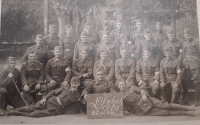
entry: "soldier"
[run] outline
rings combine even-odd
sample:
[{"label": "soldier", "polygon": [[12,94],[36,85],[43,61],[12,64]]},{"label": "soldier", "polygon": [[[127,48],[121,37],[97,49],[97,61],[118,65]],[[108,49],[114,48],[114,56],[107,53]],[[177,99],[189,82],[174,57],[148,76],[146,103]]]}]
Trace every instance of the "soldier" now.
[{"label": "soldier", "polygon": [[157,97],[158,99],[159,85],[159,65],[156,61],[156,60],[151,57],[151,49],[149,47],[145,47],[143,53],[143,58],[141,58],[138,62],[137,60],[136,73],[136,77],[138,84],[139,88],[140,88],[148,92],[150,96]]},{"label": "soldier", "polygon": [[82,91],[82,89],[86,87],[90,82],[92,80],[93,64],[94,64],[93,59],[92,61],[89,57],[90,50],[86,49],[82,49],[80,52],[81,56],[80,58],[75,60],[72,65],[72,69],[73,77],[80,77],[81,84],[80,87],[80,89],[78,90]]},{"label": "soldier", "polygon": [[[177,59],[172,58],[172,52],[171,48],[166,48],[164,49],[164,53],[166,57],[167,58],[162,59],[161,63],[160,64],[160,82],[161,80],[160,87],[160,96],[161,100],[166,101],[173,103],[177,103],[179,97],[181,93],[180,92],[182,84],[181,85],[182,77],[182,76],[180,64]],[[168,101],[166,95],[169,95],[169,93],[168,89],[171,89],[171,94],[172,92],[171,99],[170,101],[169,98]]]},{"label": "soldier", "polygon": [[163,40],[162,47],[162,51],[166,46],[167,48],[171,47],[172,49],[172,57],[176,59],[180,59],[180,56],[179,55],[182,47],[181,46],[180,42],[176,39],[174,35],[174,32],[171,28],[167,30],[167,37],[168,39],[164,41]]},{"label": "soldier", "polygon": [[144,40],[141,40],[139,44],[138,46],[137,44],[136,53],[136,54],[140,54],[141,55],[137,57],[141,57],[139,59],[142,57],[144,50],[144,48],[148,46],[151,50],[151,57],[155,59],[157,60],[155,61],[158,61],[158,57],[159,55],[158,51],[158,47],[152,38],[152,35],[149,29],[145,29],[144,32]]},{"label": "soldier", "polygon": [[113,61],[109,60],[108,55],[108,53],[106,49],[102,49],[104,50],[101,50],[100,55],[100,60],[98,60],[94,63],[93,74],[93,75],[95,79],[97,78],[97,74],[96,73],[98,69],[104,70],[105,75],[105,79],[109,81],[114,81],[115,71],[115,65]]},{"label": "soldier", "polygon": [[119,48],[114,42],[110,41],[108,33],[104,33],[103,35],[102,42],[97,45],[96,50],[96,61],[99,60],[100,56],[100,51],[104,49],[106,49],[108,53],[108,59],[113,60],[111,61],[115,62],[115,60],[120,58],[120,55]]},{"label": "soldier", "polygon": [[82,49],[89,49],[90,51],[90,55],[91,53],[90,58],[93,59],[94,59],[95,55],[94,54],[94,44],[88,41],[87,34],[84,32],[82,32],[81,36],[81,40],[75,44],[74,53],[73,57],[73,61],[80,58],[80,54]]},{"label": "soldier", "polygon": [[99,31],[97,35],[97,39],[98,43],[101,43],[103,36],[104,33],[106,32],[110,33],[110,31],[108,29],[108,21],[106,20],[104,21],[103,22],[103,30]]},{"label": "soldier", "polygon": [[55,57],[51,59],[47,62],[47,64],[45,68],[45,78],[47,83],[48,91],[49,92],[53,90],[54,89],[60,88],[61,84],[61,83],[65,83],[69,85],[69,84],[71,77],[71,69],[67,60],[62,58],[62,47],[60,46],[56,46],[54,49],[54,53]]},{"label": "soldier", "polygon": [[130,39],[132,43],[136,48],[138,44],[139,46],[140,41],[144,39],[144,37],[142,27],[142,23],[141,19],[137,19],[136,22],[136,28],[137,28],[135,32],[134,30],[131,34]]},{"label": "soldier", "polygon": [[129,86],[134,85],[136,85],[135,77],[136,69],[136,64],[135,60],[132,59],[128,57],[129,52],[127,48],[125,46],[124,48],[120,48],[120,50],[121,58],[116,61],[115,64],[115,70],[116,84],[118,84],[119,80],[123,80],[126,81]]},{"label": "soldier", "polygon": [[77,92],[79,84],[80,86],[80,81],[75,78],[72,78],[71,83],[70,82],[71,86],[70,88],[68,83],[63,83],[62,87],[56,90],[54,90],[49,93],[45,96],[43,96],[42,100],[38,101],[35,105],[33,105],[22,107],[12,111],[13,110],[9,111],[7,115],[25,116],[30,117],[42,117],[58,115],[64,114],[69,112],[66,112],[66,108],[68,108],[80,100],[80,95],[78,91]]},{"label": "soldier", "polygon": [[70,64],[70,66],[72,65],[73,55],[74,48],[76,43],[77,43],[77,39],[72,35],[72,26],[70,25],[66,25],[65,27],[66,35],[62,38],[59,40],[59,46],[63,46],[62,47],[64,51],[64,55],[63,53],[64,57],[64,59],[67,59]]},{"label": "soldier", "polygon": [[[183,115],[194,116],[193,111],[195,111],[195,107],[193,106],[187,106],[171,103],[173,104],[169,104],[168,102],[161,101],[155,98],[151,97],[150,97],[142,90],[135,86],[131,86],[130,88],[126,85],[125,81],[120,81],[118,87],[120,90],[120,91],[124,93],[124,97],[123,102],[125,106],[130,108],[133,110],[134,114],[141,116],[143,115],[158,116],[177,115]],[[127,115],[130,113],[125,109],[124,114]]]},{"label": "soldier", "polygon": [[44,82],[44,72],[43,65],[37,61],[36,60],[36,53],[34,52],[30,52],[28,59],[28,61],[22,64],[21,71],[20,70],[21,77],[23,88],[24,94],[31,95],[29,96],[33,99],[29,99],[35,102],[31,102],[33,103],[38,101],[37,98],[36,94],[39,92],[40,93],[43,95],[46,95],[47,89],[46,84]]},{"label": "soldier", "polygon": [[158,47],[159,57],[158,62],[159,64],[162,59],[163,57],[164,59],[164,55],[162,49],[162,42],[167,39],[167,37],[165,33],[163,31],[163,24],[161,22],[157,22],[156,25],[156,32],[152,34],[154,40]]},{"label": "soldier", "polygon": [[199,102],[200,86],[200,61],[198,57],[197,58],[196,53],[194,53],[191,51],[187,51],[186,54],[186,56],[183,61],[183,84],[182,82],[183,88],[183,104],[188,104],[188,94],[189,86],[194,86],[195,94],[194,98],[195,104],[195,106],[199,106]]},{"label": "soldier", "polygon": [[14,108],[18,108],[22,106],[23,106],[23,101],[21,99],[19,94],[20,94],[17,90],[16,86],[14,85],[14,81],[21,92],[21,88],[20,73],[19,71],[16,67],[15,69],[16,61],[15,57],[8,57],[7,62],[8,66],[1,72],[0,77],[0,110],[0,116],[5,115],[4,110],[6,110],[7,106],[7,104],[13,106]]},{"label": "soldier", "polygon": [[36,36],[35,43],[36,41],[36,45],[29,47],[22,58],[25,63],[28,59],[28,54],[29,56],[30,52],[34,52],[36,53],[37,61],[43,64],[43,66],[45,66],[50,57],[49,54],[49,50],[44,46],[43,45],[43,35],[39,34]]},{"label": "soldier", "polygon": [[90,33],[92,32],[91,27],[93,26],[89,23],[85,23],[83,27],[84,27],[83,31],[83,33],[84,31],[87,36],[88,41],[94,44],[95,45],[99,44],[98,43],[97,39],[97,35],[95,34]]},{"label": "soldier", "polygon": [[184,40],[183,46],[184,54],[191,53],[193,53],[191,54],[197,58],[199,58],[200,57],[199,46],[199,41],[198,40],[193,38],[192,35],[191,30],[187,28],[185,28],[183,32],[184,34],[185,42]]},{"label": "soldier", "polygon": [[56,26],[54,24],[50,24],[49,27],[49,34],[48,35],[44,37],[44,44],[50,51],[50,59],[54,57],[53,50],[54,52],[54,47],[57,46],[58,46],[59,37],[57,36],[56,35]]},{"label": "soldier", "polygon": [[122,33],[125,34],[126,33],[123,28],[123,24],[122,21],[118,20],[116,23],[116,29],[111,32],[110,33],[110,37],[111,41],[113,41],[119,45],[122,44],[120,42],[120,38]]}]

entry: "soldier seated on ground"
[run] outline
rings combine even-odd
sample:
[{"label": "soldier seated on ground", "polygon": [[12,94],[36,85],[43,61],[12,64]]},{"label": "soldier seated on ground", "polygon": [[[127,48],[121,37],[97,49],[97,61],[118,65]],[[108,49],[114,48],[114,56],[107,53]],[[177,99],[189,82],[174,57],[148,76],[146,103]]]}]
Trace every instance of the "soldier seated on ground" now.
[{"label": "soldier seated on ground", "polygon": [[182,83],[181,85],[182,77],[182,76],[180,64],[178,60],[173,58],[172,56],[172,52],[171,48],[165,48],[164,51],[164,55],[167,57],[163,59],[162,60],[160,64],[160,82],[161,80],[160,87],[160,96],[161,100],[166,101],[173,103],[177,103],[179,98],[181,94],[181,89]]},{"label": "soldier seated on ground", "polygon": [[130,113],[125,109],[128,107],[132,109],[134,114],[142,116],[143,115],[158,116],[177,115],[183,115],[194,116],[193,111],[195,111],[195,107],[193,106],[186,106],[172,103],[171,105],[170,103],[163,101],[161,101],[155,98],[151,97],[149,97],[145,91],[138,88],[139,87],[134,86],[128,87],[125,81],[120,81],[118,85],[118,87],[120,90],[120,91],[124,93],[124,101],[123,99],[124,105],[124,114],[127,115]]},{"label": "soldier seated on ground", "polygon": [[37,102],[38,101],[37,98],[38,97],[37,94],[39,93],[43,95],[46,95],[47,93],[47,88],[45,83],[44,82],[44,69],[42,64],[36,60],[36,53],[31,51],[28,57],[28,61],[22,64],[21,71],[20,71],[22,83],[23,87],[24,95],[28,95],[25,97],[27,97],[26,100],[30,103],[28,100],[32,101],[31,103]]},{"label": "soldier seated on ground", "polygon": [[71,87],[69,87],[68,83],[63,83],[61,88],[52,91],[45,96],[43,96],[42,100],[39,101],[34,105],[27,106],[15,109],[8,112],[7,115],[25,116],[30,117],[41,117],[50,116],[59,115],[67,113],[66,110],[68,108],[72,105],[76,103],[80,100],[80,95],[78,91],[78,88],[80,84],[80,82],[78,78],[72,78],[71,83]]},{"label": "soldier seated on ground", "polygon": [[93,59],[92,61],[89,56],[90,52],[90,50],[89,50],[85,48],[86,49],[83,49],[79,52],[82,52],[79,54],[81,54],[80,58],[75,60],[72,65],[72,76],[75,77],[80,77],[81,84],[79,89],[81,93],[82,89],[83,89],[89,84],[92,79],[93,65],[94,61],[93,63]]},{"label": "soldier seated on ground", "polygon": [[68,86],[71,78],[71,69],[67,60],[62,58],[62,52],[63,54],[61,46],[56,46],[54,49],[54,53],[55,57],[54,58],[49,60],[47,63],[46,67],[45,68],[45,77],[47,84],[48,92],[49,92],[54,89],[60,88],[61,84],[64,83],[68,83]]},{"label": "soldier seated on ground", "polygon": [[143,56],[144,57],[139,60],[138,60],[136,68],[136,77],[138,84],[139,88],[144,90],[149,93],[149,95],[153,96],[154,97],[158,98],[159,94],[159,77],[160,79],[159,65],[154,58],[151,57],[151,50],[148,46],[144,48]]},{"label": "soldier seated on ground", "polygon": [[129,54],[129,50],[125,47],[124,47],[120,48],[120,50],[121,58],[116,61],[115,64],[115,70],[116,84],[117,84],[119,80],[123,79],[124,80],[128,83],[129,86],[134,85],[136,85],[136,78],[135,80],[136,75],[135,77],[136,71],[136,67],[135,67],[136,65],[135,60],[130,58],[128,55]]},{"label": "soldier seated on ground", "polygon": [[109,81],[114,81],[115,71],[114,66],[115,68],[114,62],[109,59],[108,56],[108,51],[106,49],[102,49],[104,50],[101,50],[100,55],[100,60],[98,60],[94,63],[93,74],[94,78],[98,77],[97,76],[96,73],[98,69],[104,70],[105,76],[106,74],[105,79]]},{"label": "soldier seated on ground", "polygon": [[8,57],[7,61],[8,65],[5,69],[1,71],[0,78],[0,116],[3,115],[4,115],[4,110],[6,110],[8,104],[9,105],[10,105],[14,107],[14,108],[18,108],[23,106],[24,104],[20,96],[20,94],[16,87],[14,83],[14,81],[21,92],[21,86],[20,73],[18,69],[14,67],[16,66],[16,61],[15,57]]}]

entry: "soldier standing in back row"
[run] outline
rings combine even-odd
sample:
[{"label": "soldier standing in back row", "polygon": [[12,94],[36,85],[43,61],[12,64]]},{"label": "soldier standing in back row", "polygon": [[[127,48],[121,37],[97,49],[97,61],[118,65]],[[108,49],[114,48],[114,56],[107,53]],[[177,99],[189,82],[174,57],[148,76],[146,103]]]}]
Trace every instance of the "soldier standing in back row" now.
[{"label": "soldier standing in back row", "polygon": [[94,60],[95,55],[94,52],[95,54],[94,47],[95,47],[93,43],[88,41],[87,33],[83,32],[82,32],[80,40],[81,38],[81,40],[76,43],[75,46],[74,50],[73,61],[80,58],[81,54],[81,50],[83,49],[87,49],[90,50],[90,55],[89,55],[92,60]]},{"label": "soldier standing in back row", "polygon": [[49,27],[49,34],[48,35],[44,37],[44,46],[45,46],[49,49],[50,53],[50,59],[54,57],[53,50],[54,52],[54,47],[57,46],[58,46],[59,37],[57,36],[56,35],[56,26],[54,24],[50,24]]},{"label": "soldier standing in back row", "polygon": [[63,49],[64,53],[63,52],[64,59],[67,59],[70,64],[71,67],[73,59],[73,54],[75,45],[77,42],[78,41],[77,38],[75,38],[72,34],[72,26],[70,25],[66,25],[65,27],[66,35],[62,38],[59,40],[59,47],[60,45]]},{"label": "soldier standing in back row", "polygon": [[[180,91],[181,93],[182,80],[182,76],[180,64],[178,60],[173,58],[172,57],[172,52],[171,48],[166,48],[168,47],[164,48],[164,53],[166,57],[167,58],[162,59],[161,63],[160,64],[160,82],[161,80],[160,87],[160,96],[161,100],[166,101],[173,103],[177,103],[178,99],[181,94]],[[168,94],[173,93],[170,95]],[[170,97],[167,97],[168,96]]]},{"label": "soldier standing in back row", "polygon": [[43,35],[39,34],[36,36],[35,43],[36,41],[36,45],[34,45],[28,48],[26,52],[25,53],[22,58],[25,63],[28,59],[28,55],[32,52],[35,52],[36,53],[37,61],[43,64],[43,66],[45,66],[47,62],[50,58],[49,54],[49,50],[43,45]]},{"label": "soldier standing in back row", "polygon": [[[85,32],[85,34],[87,34],[87,38],[89,42],[93,43],[94,45],[97,45],[98,43],[96,34],[92,34],[91,32],[93,31],[91,29],[92,27],[91,23],[85,23],[83,27],[83,32]],[[94,32],[94,31],[93,32]]]},{"label": "soldier standing in back row", "polygon": [[61,46],[56,46],[54,49],[54,53],[55,57],[51,59],[47,62],[47,64],[45,68],[45,78],[47,83],[48,91],[49,92],[58,88],[60,88],[61,84],[68,84],[68,86],[71,78],[71,69],[69,64],[67,60],[62,58],[62,53],[63,55],[62,48]]},{"label": "soldier standing in back row", "polygon": [[159,80],[160,82],[159,76],[160,74],[159,69],[159,65],[155,59],[151,57],[151,49],[149,47],[145,47],[143,51],[143,58],[141,58],[138,62],[137,60],[136,73],[136,77],[138,84],[139,88],[144,90],[149,93],[149,95],[153,96],[154,97],[158,98],[159,86]]},{"label": "soldier standing in back row", "polygon": [[[44,82],[44,69],[42,64],[37,61],[36,60],[36,53],[32,52],[29,54],[28,61],[22,64],[21,71],[20,70],[21,75],[21,79],[22,81],[24,94],[28,95],[25,97],[29,97],[26,99],[34,102],[27,102],[30,103],[36,103],[38,100],[36,95],[39,91],[43,96],[47,94],[47,88],[45,83]],[[29,98],[30,96],[30,100]]]},{"label": "soldier standing in back row", "polygon": [[21,92],[21,90],[22,86],[20,78],[20,74],[19,70],[15,68],[16,62],[16,61],[15,57],[8,57],[7,61],[8,65],[1,73],[0,76],[0,116],[5,115],[4,110],[6,110],[8,104],[9,105],[10,105],[14,107],[14,108],[18,108],[24,105],[24,104],[19,94],[20,94],[17,90],[15,84],[14,86],[14,81]]},{"label": "soldier standing in back row", "polygon": [[161,22],[157,22],[156,25],[156,32],[152,34],[154,40],[158,47],[158,52],[159,54],[158,61],[159,64],[162,59],[163,57],[164,59],[164,54],[162,50],[162,46],[163,40],[164,42],[167,38],[166,34],[163,32],[163,24]]}]

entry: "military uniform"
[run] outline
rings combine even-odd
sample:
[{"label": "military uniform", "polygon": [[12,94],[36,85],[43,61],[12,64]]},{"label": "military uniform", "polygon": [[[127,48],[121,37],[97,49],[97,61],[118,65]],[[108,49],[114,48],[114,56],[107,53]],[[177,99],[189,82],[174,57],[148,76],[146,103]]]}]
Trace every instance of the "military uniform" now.
[{"label": "military uniform", "polygon": [[180,58],[179,55],[180,54],[179,51],[182,47],[181,46],[180,42],[179,41],[175,39],[176,40],[174,40],[171,42],[168,40],[163,41],[162,46],[162,48],[163,50],[166,46],[166,48],[171,48],[172,50],[172,57],[176,59]]},{"label": "military uniform", "polygon": [[115,29],[117,30],[112,30],[114,31],[110,32],[110,40],[113,41],[115,41],[113,42],[118,44],[118,46],[121,44],[120,40],[121,42],[121,35],[125,34],[125,31],[121,30],[122,31]]},{"label": "military uniform", "polygon": [[131,34],[130,39],[133,45],[137,48],[138,45],[140,44],[141,40],[144,40],[144,35],[142,30],[135,30],[137,31],[133,31]]},{"label": "military uniform", "polygon": [[76,38],[72,36],[65,35],[64,37],[59,40],[59,46],[63,46],[62,47],[64,51],[64,55],[63,53],[64,57],[64,59],[67,59],[70,64],[71,65],[72,65],[73,55],[73,53],[75,45],[77,42],[78,41],[77,38]]},{"label": "military uniform", "polygon": [[[59,59],[59,60],[55,58],[51,59],[47,62],[47,64],[45,68],[45,77],[47,84],[48,90],[49,92],[53,89],[59,88],[61,84],[63,81],[67,81],[69,84],[71,77],[71,73],[69,64],[67,60],[65,59]],[[52,79],[53,80],[57,83],[55,84],[57,85],[53,86],[49,83]],[[65,70],[70,69],[67,71]]]},{"label": "military uniform", "polygon": [[[0,75],[0,82],[1,80],[0,85],[0,109],[6,110],[7,105],[10,105],[14,107],[15,108],[17,108],[23,106],[24,104],[13,82],[13,80],[15,81],[17,85],[21,92],[22,84],[21,86],[20,74],[19,70],[15,68],[12,72],[12,69],[11,71],[8,67],[3,70],[2,71]],[[13,73],[13,79],[8,77],[9,72],[10,73]]]},{"label": "military uniform", "polygon": [[[177,73],[178,70],[181,69],[180,64],[177,59],[172,59],[174,58],[168,59],[166,58],[162,59],[162,60],[160,64],[160,81],[165,83],[166,84],[168,85],[162,85],[160,83],[160,91],[161,89],[160,94],[161,100],[167,101],[172,103],[176,103],[179,95],[180,95],[180,91],[182,89],[180,88],[182,84],[181,83],[182,73]],[[172,96],[170,101],[166,99],[166,94],[168,94],[166,89],[166,86],[167,86],[170,85],[170,87],[172,90]]]},{"label": "military uniform", "polygon": [[[123,102],[125,107],[129,107],[133,110],[134,114],[141,116],[142,115],[159,116],[176,115],[191,115],[186,111],[192,110],[194,110],[189,108],[191,107],[175,104],[170,104],[167,102],[158,100],[158,99],[151,97],[150,97],[143,92],[138,87],[134,86],[131,87],[131,88],[127,90],[124,94],[124,97]],[[142,99],[142,95],[146,95],[147,97],[147,101],[143,101]],[[181,110],[186,110],[184,111],[179,111]],[[170,111],[170,110],[174,110],[175,111]]]},{"label": "military uniform", "polygon": [[98,44],[97,37],[95,34],[89,33],[86,32],[88,41],[94,43],[92,44],[97,45]]},{"label": "military uniform", "polygon": [[109,81],[114,81],[115,71],[115,65],[112,61],[108,60],[107,59],[105,63],[104,63],[100,60],[99,60],[95,62],[94,65],[93,72],[94,78],[96,78],[96,74],[97,70],[103,70],[105,74],[106,74],[105,79]]},{"label": "military uniform", "polygon": [[185,56],[187,53],[191,53],[192,55],[197,57],[198,59],[200,57],[199,46],[199,41],[197,39],[193,39],[193,38],[188,42],[189,41],[184,41],[183,46]]},{"label": "military uniform", "polygon": [[57,46],[58,46],[59,42],[59,37],[57,36],[53,36],[49,34],[50,35],[45,36],[44,39],[44,46],[46,46],[50,51],[50,59],[54,57],[53,50],[54,52],[54,47]]},{"label": "military uniform", "polygon": [[73,91],[69,88],[65,86],[62,87],[56,90],[54,90],[49,93],[45,96],[42,98],[46,98],[46,102],[45,105],[40,104],[40,101],[35,104],[36,105],[31,105],[27,107],[22,107],[15,110],[18,111],[8,115],[22,115],[32,117],[41,117],[50,116],[59,115],[67,113],[66,111],[66,107],[67,108],[74,104],[78,101],[80,100],[80,95],[78,91]]},{"label": "military uniform", "polygon": [[45,66],[47,62],[50,58],[49,51],[45,46],[40,46],[40,47],[35,45],[30,47],[29,47],[26,52],[22,58],[25,63],[28,59],[28,55],[32,52],[36,53],[37,61],[38,61],[44,65],[42,66]]},{"label": "military uniform", "polygon": [[115,62],[115,76],[117,80],[116,83],[118,83],[118,81],[123,79],[123,80],[127,81],[129,85],[136,85],[135,78],[136,67],[135,69],[136,64],[134,60],[129,58],[125,59],[125,60],[121,58],[119,59]]},{"label": "military uniform", "polygon": [[96,48],[96,60],[99,60],[100,58],[100,51],[104,49],[106,49],[108,53],[107,52],[108,56],[108,59],[113,60],[111,61],[116,62],[114,61],[120,58],[120,56],[119,47],[115,44],[112,42],[110,42],[106,44],[102,42],[103,43],[98,44]]},{"label": "military uniform", "polygon": [[164,42],[167,38],[166,34],[163,33],[163,31],[161,32],[156,32],[152,34],[153,38],[155,42],[158,47],[159,59],[158,60],[159,64],[160,62],[164,57],[164,55],[162,50],[162,46],[163,40]]},{"label": "military uniform", "polygon": [[81,50],[84,49],[86,49],[90,50],[91,55],[91,59],[94,59],[95,55],[93,54],[95,53],[94,50],[94,44],[89,42],[83,43],[85,42],[80,41],[76,43],[75,46],[74,50],[73,61],[77,59],[79,59]]},{"label": "military uniform", "polygon": [[144,84],[139,85],[139,88],[146,90],[150,90],[147,92],[149,92],[151,96],[158,96],[157,93],[158,95],[159,84],[154,83],[154,79],[155,80],[159,81],[160,80],[159,77],[159,65],[156,61],[155,59],[151,58],[147,59],[141,58],[138,62],[137,60],[136,73],[136,77],[138,84],[141,79],[142,81],[146,83]]},{"label": "military uniform", "polygon": [[[29,86],[29,90],[26,94],[30,95],[33,99],[35,101],[37,101],[36,97],[36,93],[39,92],[40,92],[44,95],[46,95],[47,88],[45,83],[44,82],[44,72],[43,65],[40,63],[36,61],[34,62],[30,62],[32,63],[26,62],[23,64],[22,65],[21,70],[20,74],[21,72],[21,78],[23,86],[27,85]],[[40,88],[41,89],[37,90],[35,88],[37,84],[40,84]]]},{"label": "military uniform", "polygon": [[147,47],[149,47],[151,52],[151,57],[157,60],[158,60],[159,53],[158,52],[158,47],[154,41],[152,39],[151,41],[143,40],[144,41],[140,41],[140,45],[137,46],[136,50],[136,54],[140,54],[139,58],[140,56],[140,59],[143,55],[144,49]]},{"label": "military uniform", "polygon": [[[88,60],[78,59],[74,61],[72,65],[72,71],[73,77],[80,77],[80,81],[81,83],[80,87],[83,88],[85,88],[90,82],[92,80],[93,66],[94,63],[93,60],[87,59]],[[87,72],[88,76],[87,78],[83,78],[83,76],[82,78],[83,74],[86,74]]]}]

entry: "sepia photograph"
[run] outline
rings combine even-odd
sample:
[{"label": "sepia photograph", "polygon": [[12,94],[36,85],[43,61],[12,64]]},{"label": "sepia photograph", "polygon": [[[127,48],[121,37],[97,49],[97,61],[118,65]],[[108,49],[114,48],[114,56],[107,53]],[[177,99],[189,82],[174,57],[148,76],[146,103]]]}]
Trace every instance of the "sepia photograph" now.
[{"label": "sepia photograph", "polygon": [[200,0],[0,0],[0,124],[78,124],[82,125],[107,124],[132,124],[175,125],[180,124],[184,125],[200,123],[200,44],[199,40],[200,16]]}]

